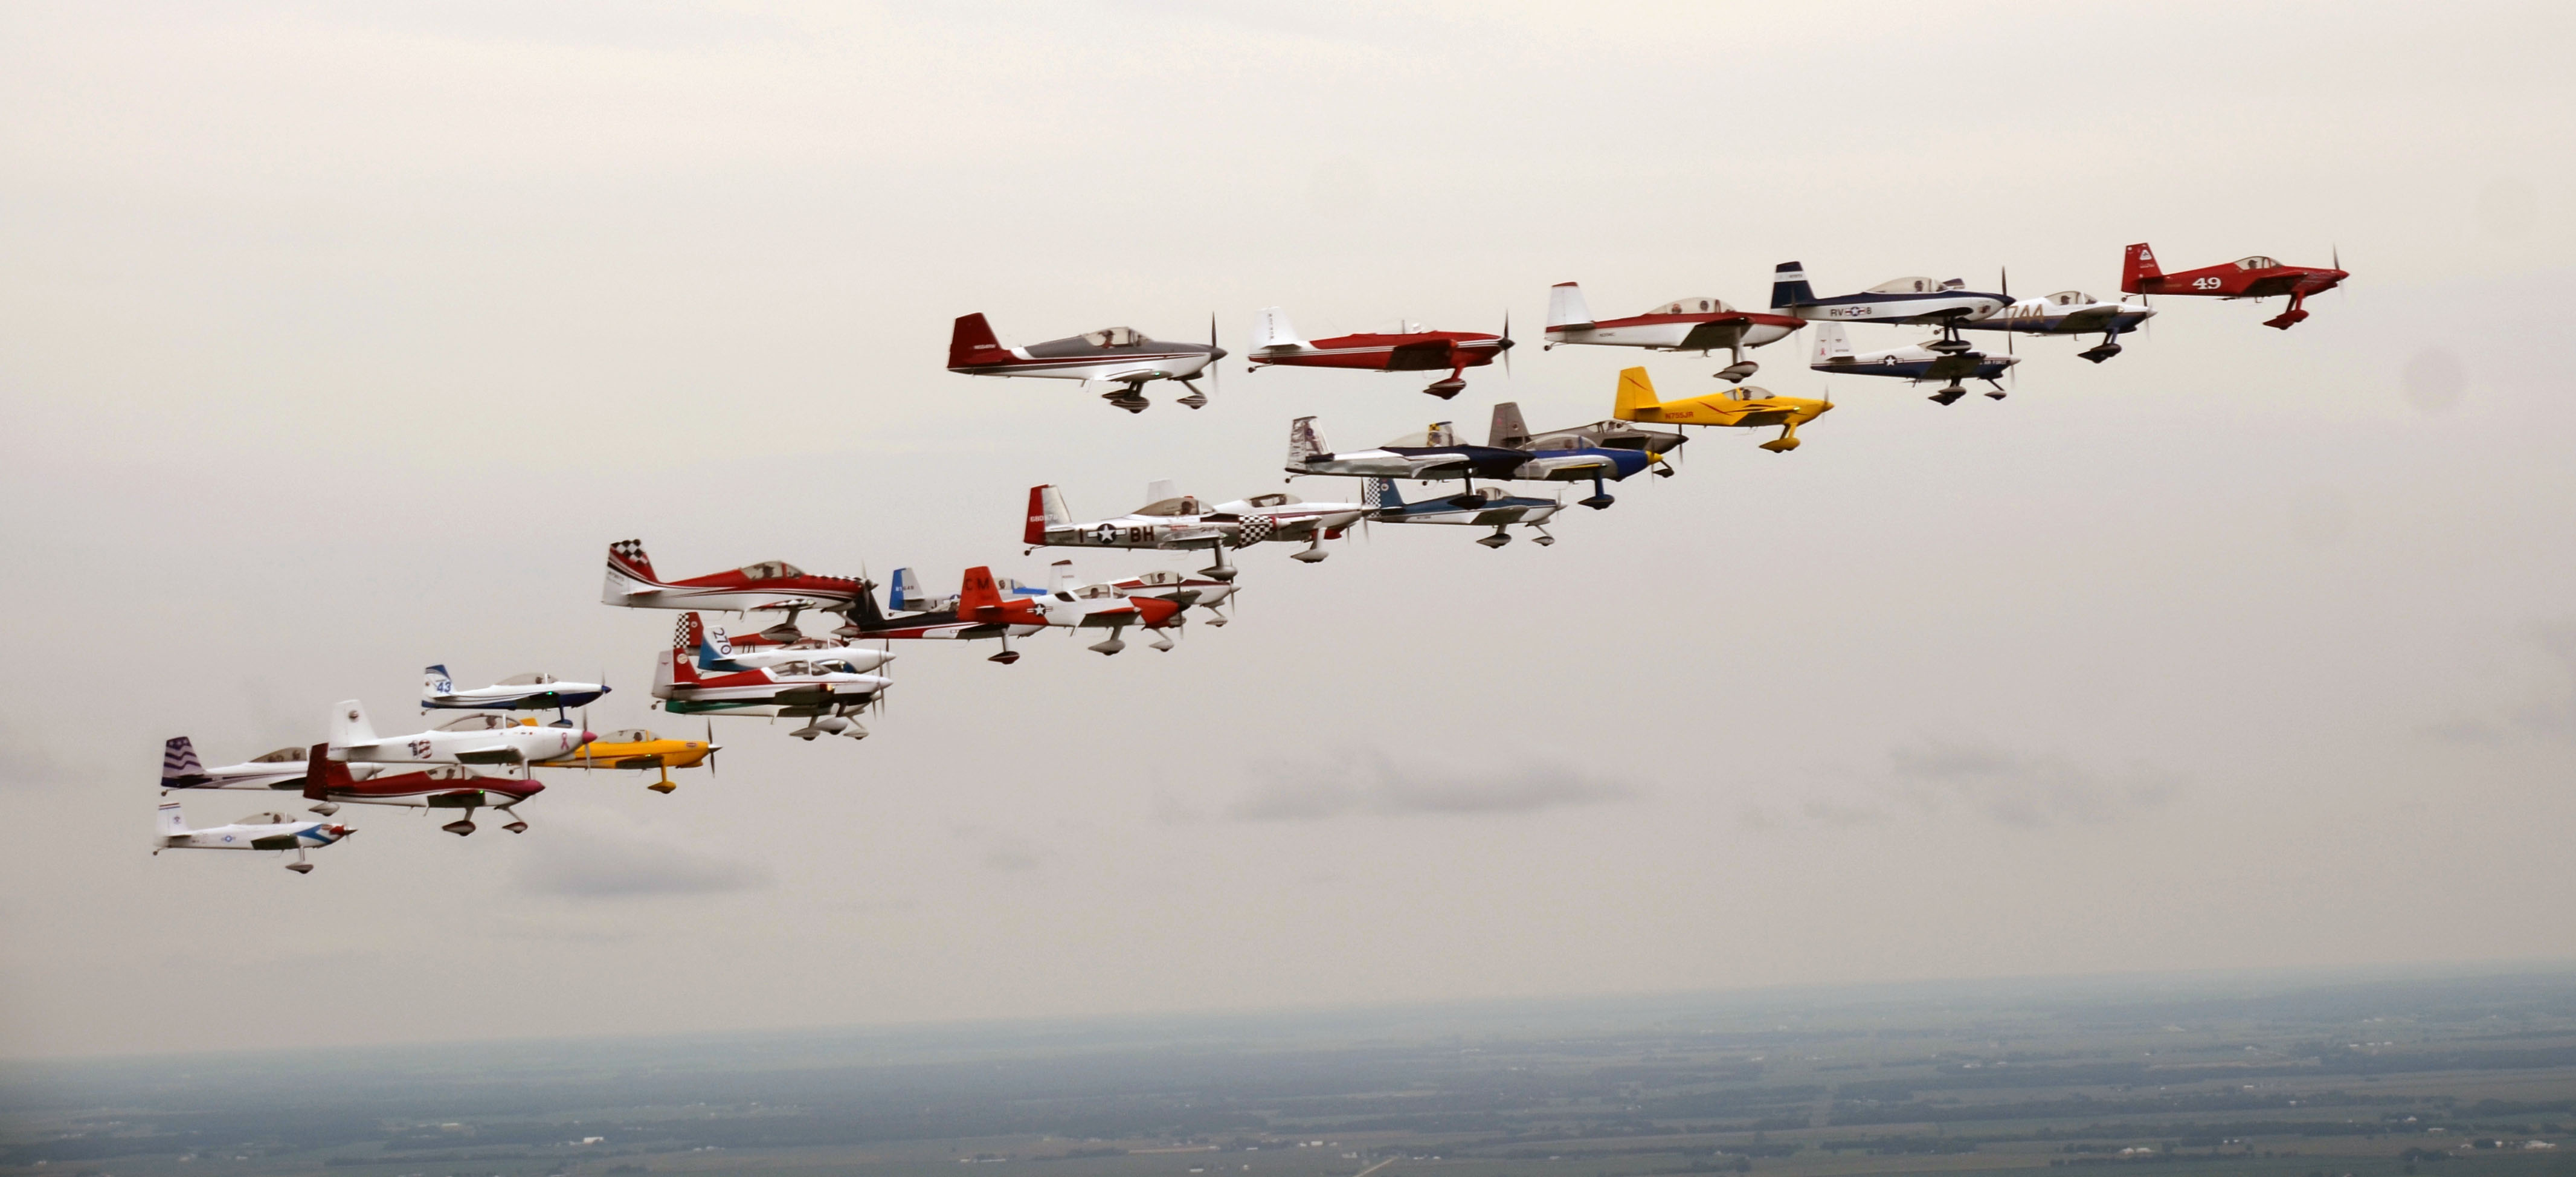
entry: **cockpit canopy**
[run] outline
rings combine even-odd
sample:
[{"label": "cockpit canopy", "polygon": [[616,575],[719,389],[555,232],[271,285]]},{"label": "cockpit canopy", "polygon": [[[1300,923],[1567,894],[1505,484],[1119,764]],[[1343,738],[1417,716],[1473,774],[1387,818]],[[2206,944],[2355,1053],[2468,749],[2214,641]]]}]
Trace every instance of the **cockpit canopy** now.
[{"label": "cockpit canopy", "polygon": [[615,730],[604,734],[599,737],[600,742],[609,743],[642,743],[654,741],[658,738],[651,730],[636,728]]},{"label": "cockpit canopy", "polygon": [[1169,570],[1152,570],[1134,578],[1140,586],[1159,587],[1176,586],[1184,583],[1186,579],[1181,573]]},{"label": "cockpit canopy", "polygon": [[1094,346],[1131,346],[1145,341],[1146,337],[1131,327],[1119,326],[1088,332],[1081,337],[1084,341]]},{"label": "cockpit canopy", "polygon": [[1389,447],[1441,447],[1459,445],[1452,422],[1439,422],[1431,425],[1424,432],[1403,437],[1384,443]]},{"label": "cockpit canopy", "polygon": [[739,571],[748,580],[764,580],[800,577],[807,575],[794,565],[781,561],[765,561],[743,566]]},{"label": "cockpit canopy", "polygon": [[1532,451],[1567,451],[1591,448],[1590,443],[1585,437],[1567,435],[1547,437],[1537,441],[1529,447]]},{"label": "cockpit canopy", "polygon": [[1140,508],[1133,513],[1142,516],[1195,516],[1207,513],[1201,504],[1194,496],[1185,495],[1159,500]]},{"label": "cockpit canopy", "polygon": [[505,729],[516,725],[515,721],[505,716],[477,713],[459,716],[440,725],[432,730],[455,732],[488,731]]},{"label": "cockpit canopy", "polygon": [[531,672],[511,676],[501,680],[495,685],[506,686],[519,686],[542,685],[559,681],[553,676],[542,673]]},{"label": "cockpit canopy", "polygon": [[2075,306],[2092,305],[2100,301],[2094,296],[2085,292],[2070,290],[2055,293],[2047,296],[2045,301],[2054,306]]},{"label": "cockpit canopy", "polygon": [[255,758],[248,763],[300,763],[307,761],[309,749],[302,747],[288,747],[279,749]]},{"label": "cockpit canopy", "polygon": [[1244,501],[1245,505],[1255,508],[1265,508],[1285,506],[1303,502],[1299,497],[1290,494],[1275,492],[1252,496]]},{"label": "cockpit canopy", "polygon": [[1675,315],[1709,313],[1731,313],[1734,309],[1722,300],[1703,296],[1695,296],[1676,300],[1650,310],[1648,314]]},{"label": "cockpit canopy", "polygon": [[1125,595],[1117,586],[1107,583],[1099,583],[1076,587],[1071,592],[1074,599],[1094,600],[1118,597]]},{"label": "cockpit canopy", "polygon": [[234,824],[247,826],[291,824],[285,815],[273,811],[252,813],[237,820]]},{"label": "cockpit canopy", "polygon": [[1913,276],[1891,280],[1870,288],[1868,293],[1891,294],[1920,293],[1933,293],[1941,290],[1958,288],[1962,283],[1955,279],[1945,283],[1927,277]]},{"label": "cockpit canopy", "polygon": [[2259,255],[2254,255],[2240,259],[2234,263],[2237,268],[2244,270],[2271,269],[2281,267],[2281,263],[2270,257]]}]

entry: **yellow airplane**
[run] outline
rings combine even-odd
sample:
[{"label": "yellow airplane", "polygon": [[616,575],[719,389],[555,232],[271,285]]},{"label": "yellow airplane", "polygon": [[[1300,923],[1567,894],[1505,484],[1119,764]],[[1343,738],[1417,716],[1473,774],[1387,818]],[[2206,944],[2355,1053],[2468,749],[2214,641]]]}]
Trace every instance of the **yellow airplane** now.
[{"label": "yellow airplane", "polygon": [[609,732],[561,757],[537,762],[537,766],[589,769],[659,769],[661,778],[645,787],[654,791],[668,794],[678,786],[668,776],[669,769],[694,767],[706,762],[712,772],[711,756],[721,748],[713,743],[711,724],[707,741],[664,739],[646,729],[627,729]]},{"label": "yellow airplane", "polygon": [[1743,385],[1671,402],[1659,401],[1645,368],[1633,367],[1621,371],[1613,418],[1633,422],[1734,427],[1783,426],[1781,436],[1759,447],[1780,454],[1799,447],[1796,428],[1833,408],[1832,402],[1775,396],[1760,388]]}]

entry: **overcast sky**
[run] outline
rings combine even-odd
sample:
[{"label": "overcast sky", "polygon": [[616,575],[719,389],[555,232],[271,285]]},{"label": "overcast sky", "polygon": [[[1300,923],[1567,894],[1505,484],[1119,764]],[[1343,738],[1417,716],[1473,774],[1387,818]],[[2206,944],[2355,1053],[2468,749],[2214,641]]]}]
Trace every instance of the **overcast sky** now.
[{"label": "overcast sky", "polygon": [[[2576,23],[2563,5],[1352,6],[1135,2],[973,5],[9,5],[0,18],[0,587],[13,673],[0,678],[0,1055],[41,1055],[1121,1013],[2008,975],[2565,957],[2576,932],[2576,551],[2566,288],[2576,275],[2576,110],[2562,60]],[[651,663],[672,616],[597,604],[605,544],[639,536],[670,575],[780,558],[834,574],[915,565],[942,592],[971,564],[1040,579],[1015,542],[1028,486],[1053,481],[1086,518],[1129,510],[1155,477],[1213,499],[1278,488],[1287,419],[1311,413],[1346,448],[1517,402],[1541,429],[1601,418],[1632,351],[1535,347],[1550,283],[1578,279],[1605,316],[1702,293],[1758,307],[1781,260],[1833,293],[1913,274],[2115,294],[2121,247],[2147,239],[2170,269],[2264,253],[2356,273],[2288,333],[2260,326],[2280,305],[2160,300],[2153,332],[2097,368],[2070,341],[2030,340],[2014,395],[1938,407],[1904,384],[1844,379],[1794,455],[1726,430],[1696,436],[1678,478],[1623,485],[1615,509],[1563,518],[1556,547],[1477,548],[1468,530],[1378,528],[1313,567],[1248,552],[1238,624],[1105,659],[1057,636],[1004,669],[985,646],[904,648],[873,739],[806,744],[756,720],[718,721],[722,768],[661,797],[628,774],[551,774],[524,833],[453,838],[410,811],[351,807],[360,834],[299,879],[267,855],[147,854],[161,740],[187,733],[211,764],[319,739],[332,701],[359,696],[397,732],[429,661],[475,685],[528,669],[613,682],[592,724],[703,731],[647,710]],[[1120,413],[1069,382],[971,380],[941,370],[950,319],[980,309],[1009,343],[1116,325],[1231,344],[1273,303],[1313,336],[1409,319],[1531,341],[1445,405],[1412,376],[1229,368],[1210,408]],[[1801,337],[1758,353],[1760,386],[1816,396]],[[1666,391],[1704,391],[1721,359],[1650,357]],[[186,798],[200,825],[267,807],[238,793]],[[1082,554],[1086,575],[1204,562]],[[1921,334],[1855,327],[1864,348]]]}]

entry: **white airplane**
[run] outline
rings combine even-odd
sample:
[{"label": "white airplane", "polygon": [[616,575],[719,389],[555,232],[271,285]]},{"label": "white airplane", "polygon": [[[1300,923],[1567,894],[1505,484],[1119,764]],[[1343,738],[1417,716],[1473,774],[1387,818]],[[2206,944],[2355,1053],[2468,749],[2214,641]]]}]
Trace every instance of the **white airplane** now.
[{"label": "white airplane", "polygon": [[1154,340],[1130,327],[1113,327],[1017,348],[1004,348],[983,315],[978,313],[958,317],[953,324],[948,371],[979,376],[1029,376],[1118,383],[1120,391],[1104,394],[1113,406],[1140,413],[1149,405],[1139,391],[1146,381],[1161,379],[1179,383],[1191,391],[1176,402],[1196,410],[1209,400],[1192,381],[1228,354],[1215,341],[1215,323],[1212,315],[1208,345]]},{"label": "white airplane", "polygon": [[700,675],[695,658],[704,641],[704,628],[697,612],[682,614],[671,646],[659,653],[653,694],[663,709],[678,715],[695,713],[808,718],[809,724],[788,734],[809,741],[822,734],[839,734],[862,740],[869,732],[848,717],[873,703],[892,682],[884,676],[857,672],[848,663],[827,657],[819,660],[793,659],[762,667]]},{"label": "white airplane", "polygon": [[1311,564],[1329,556],[1320,548],[1324,539],[1335,538],[1367,513],[1364,504],[1343,502],[1309,503],[1287,493],[1268,493],[1210,506],[1193,496],[1179,494],[1170,479],[1150,482],[1147,504],[1122,517],[1086,523],[1075,522],[1056,487],[1048,484],[1031,488],[1024,547],[1063,546],[1174,549],[1207,548],[1215,552],[1215,563],[1203,573],[1218,580],[1230,579],[1238,572],[1227,559],[1226,551],[1265,541],[1308,543],[1290,558]]},{"label": "white airplane", "polygon": [[860,672],[873,671],[896,659],[891,652],[811,638],[782,643],[758,634],[732,638],[723,627],[708,626],[698,649],[697,664],[700,671],[729,672],[770,667],[793,661],[838,663]]},{"label": "white airplane", "polygon": [[191,849],[295,851],[298,859],[285,868],[303,875],[314,869],[305,856],[306,849],[331,845],[355,832],[351,826],[317,821],[292,821],[274,812],[252,814],[235,823],[201,829],[190,828],[178,803],[160,804],[154,855],[166,849]]},{"label": "white airplane", "polygon": [[1901,378],[1916,383],[1946,380],[1946,386],[1928,397],[1938,403],[1950,405],[1966,393],[1959,381],[1968,378],[1983,379],[1994,387],[1984,395],[2001,400],[2006,394],[1997,379],[2020,361],[2014,356],[1997,357],[1972,350],[1949,353],[1935,350],[1932,343],[1854,354],[1842,324],[1827,322],[1817,327],[1817,347],[1810,369],[1830,375],[1843,374]]},{"label": "white airplane", "polygon": [[[243,763],[209,768],[203,766],[190,738],[183,736],[166,740],[160,787],[163,791],[192,789],[301,790],[307,773],[307,749],[300,747],[281,748]],[[364,780],[382,770],[372,765],[362,765],[351,770],[357,779]]]},{"label": "white airplane", "polygon": [[358,699],[335,704],[328,731],[331,758],[351,763],[460,764],[520,764],[559,757],[592,740],[592,733],[574,728],[501,723],[497,728],[486,723],[497,717],[465,716],[432,730],[393,737],[378,737]]},{"label": "white airplane", "polygon": [[1542,526],[1563,508],[1556,500],[1513,495],[1503,488],[1491,485],[1476,487],[1462,493],[1406,503],[1392,479],[1370,479],[1365,493],[1373,508],[1369,521],[1396,524],[1443,524],[1494,527],[1493,533],[1475,542],[1496,549],[1511,541],[1506,528],[1517,523],[1536,533],[1535,543],[1547,547],[1556,541]]},{"label": "white airplane", "polygon": [[611,690],[603,684],[567,682],[542,673],[517,674],[490,686],[457,691],[444,664],[425,667],[421,707],[424,712],[434,709],[529,710],[557,709],[561,726],[569,726],[568,708],[586,706]]},{"label": "white airplane", "polygon": [[2104,341],[2077,354],[2097,364],[2122,352],[2117,336],[2135,330],[2157,312],[2146,303],[2106,302],[2082,291],[2068,290],[2037,298],[2019,300],[1985,319],[1962,322],[1960,328],[2044,335],[2079,335],[2102,331]]},{"label": "white airplane", "polygon": [[1791,313],[1741,311],[1714,297],[1696,296],[1675,300],[1630,317],[1595,320],[1577,283],[1565,282],[1551,288],[1544,347],[1549,350],[1561,344],[1622,346],[1671,351],[1729,350],[1733,362],[1716,376],[1737,383],[1758,371],[1758,364],[1744,357],[1745,350],[1773,343],[1804,327],[1804,320]]},{"label": "white airplane", "polygon": [[1793,261],[1776,266],[1771,312],[1814,321],[1865,321],[1908,324],[1938,324],[1944,329],[1941,339],[1926,346],[1938,352],[1962,352],[1970,346],[1955,333],[1966,322],[1985,319],[2012,303],[2007,295],[1966,290],[1963,279],[1936,280],[1925,277],[1898,278],[1851,295],[1820,297],[1814,294],[1801,264]]}]

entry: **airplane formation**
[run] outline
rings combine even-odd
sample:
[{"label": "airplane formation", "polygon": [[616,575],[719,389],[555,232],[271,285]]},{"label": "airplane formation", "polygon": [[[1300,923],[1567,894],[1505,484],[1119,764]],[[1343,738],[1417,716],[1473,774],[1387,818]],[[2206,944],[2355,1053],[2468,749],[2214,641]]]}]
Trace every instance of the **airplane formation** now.
[{"label": "airplane formation", "polygon": [[[996,642],[988,661],[1010,666],[1023,656],[1011,643],[1053,631],[1094,639],[1085,648],[1109,656],[1125,650],[1129,633],[1170,652],[1195,610],[1210,628],[1229,624],[1221,608],[1239,591],[1234,553],[1265,543],[1291,544],[1297,563],[1327,560],[1326,544],[1361,526],[1431,524],[1491,529],[1474,542],[1499,549],[1520,529],[1543,547],[1568,505],[1601,511],[1616,502],[1607,485],[1645,474],[1668,478],[1690,427],[1780,430],[1758,448],[1780,454],[1800,448],[1799,430],[1835,408],[1832,401],[1780,396],[1743,383],[1760,369],[1746,353],[1815,327],[1810,370],[1939,385],[1928,399],[1951,406],[1975,379],[2000,401],[2018,336],[2100,337],[2078,356],[2098,365],[2155,314],[2152,295],[2289,300],[2265,325],[2285,330],[2308,317],[2304,302],[2350,276],[2340,266],[2293,266],[2262,255],[2168,274],[2145,242],[2124,249],[2119,301],[2075,290],[2016,300],[2000,270],[1995,292],[1970,290],[1962,279],[1898,278],[1855,293],[1820,297],[1798,261],[1777,266],[1767,310],[1741,310],[1715,297],[1683,297],[1628,317],[1595,318],[1576,282],[1551,286],[1543,346],[1605,346],[1729,356],[1718,390],[1664,401],[1642,365],[1620,371],[1606,420],[1532,431],[1514,402],[1495,404],[1485,444],[1466,441],[1448,420],[1372,447],[1334,450],[1310,414],[1288,421],[1287,476],[1356,479],[1357,489],[1316,502],[1278,491],[1210,504],[1169,481],[1151,482],[1143,504],[1124,514],[1083,520],[1052,483],[1030,487],[1021,554],[1052,548],[1205,552],[1211,564],[1192,573],[1163,569],[1086,583],[1060,558],[1043,588],[967,567],[954,594],[928,595],[911,567],[894,570],[882,605],[870,578],[817,575],[775,559],[692,577],[663,579],[638,539],[608,544],[603,605],[680,612],[656,660],[650,705],[672,715],[702,717],[703,739],[671,738],[641,727],[593,733],[585,709],[613,693],[610,685],[530,672],[459,690],[444,663],[425,667],[420,710],[465,713],[418,732],[381,736],[358,699],[334,704],[319,741],[208,769],[188,736],[165,741],[161,792],[239,791],[297,795],[319,821],[264,810],[227,825],[191,828],[178,801],[160,803],[153,850],[218,849],[293,853],[288,871],[310,873],[309,851],[345,842],[356,828],[329,820],[350,804],[455,812],[442,831],[469,836],[482,809],[504,814],[509,833],[530,828],[516,809],[544,792],[540,770],[653,772],[650,791],[672,793],[671,771],[715,766],[715,717],[798,721],[787,736],[866,738],[860,716],[883,709],[899,641]],[[962,375],[1067,379],[1114,386],[1104,399],[1134,414],[1150,407],[1142,389],[1158,379],[1187,388],[1177,404],[1204,408],[1226,357],[1211,319],[1207,344],[1160,341],[1125,326],[1006,348],[981,313],[955,320],[947,368]],[[1508,363],[1514,345],[1507,316],[1498,333],[1439,330],[1404,321],[1389,331],[1304,339],[1278,306],[1256,315],[1246,365],[1443,374],[1421,391],[1446,401],[1466,389],[1468,369]],[[1934,336],[1915,344],[1856,352],[1848,324],[1930,327]],[[1519,482],[1588,485],[1574,502],[1516,492]],[[755,633],[735,634],[708,616],[783,615]],[[797,624],[804,614],[840,619],[827,637],[808,637]],[[1965,332],[2002,333],[2005,355],[1969,343]],[[1406,494],[1401,482],[1456,485]]]}]

